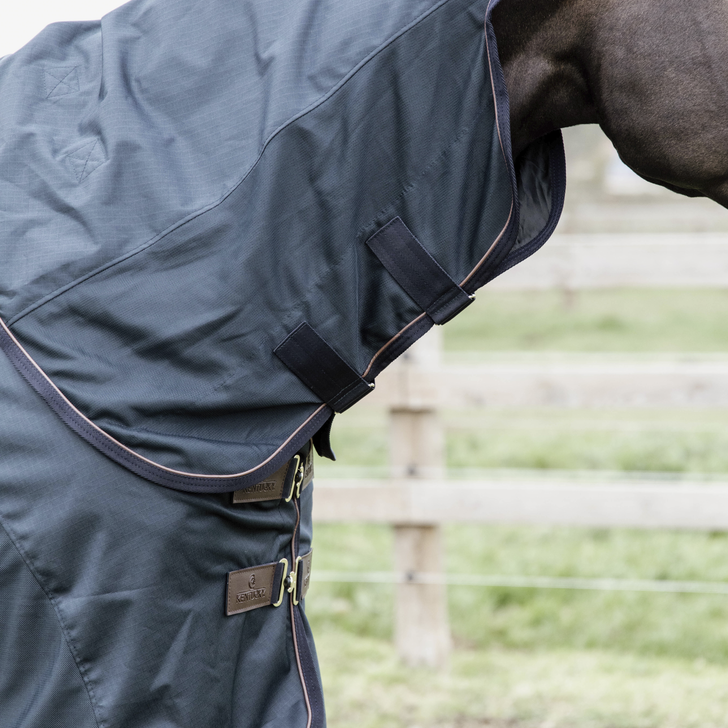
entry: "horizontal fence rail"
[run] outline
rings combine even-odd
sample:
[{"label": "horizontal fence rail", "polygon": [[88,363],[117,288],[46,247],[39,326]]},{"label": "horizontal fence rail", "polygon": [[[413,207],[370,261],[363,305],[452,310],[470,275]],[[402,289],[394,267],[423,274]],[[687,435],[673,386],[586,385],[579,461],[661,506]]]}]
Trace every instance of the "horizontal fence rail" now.
[{"label": "horizontal fence rail", "polygon": [[548,480],[521,481],[510,479],[483,482],[423,478],[415,481],[335,480],[319,479],[316,484],[314,516],[317,522],[361,522],[410,525],[437,523],[515,524],[551,526],[609,527],[654,529],[728,530],[728,483],[646,482],[578,484]]},{"label": "horizontal fence rail", "polygon": [[424,367],[408,372],[406,384],[402,382],[401,372],[384,371],[378,379],[376,389],[359,406],[387,408],[405,406],[463,409],[476,408],[542,407],[603,408],[677,408],[681,407],[728,408],[728,357],[691,357],[649,360],[643,357],[618,359],[605,356],[603,361],[566,356],[562,359],[543,362],[505,361],[486,361],[472,364],[448,363],[433,367]]},{"label": "horizontal fence rail", "polygon": [[547,290],[557,288],[576,290],[582,289],[632,287],[664,287],[673,288],[728,287],[728,234],[622,234],[556,235],[536,254],[488,284],[489,288],[500,290]]}]

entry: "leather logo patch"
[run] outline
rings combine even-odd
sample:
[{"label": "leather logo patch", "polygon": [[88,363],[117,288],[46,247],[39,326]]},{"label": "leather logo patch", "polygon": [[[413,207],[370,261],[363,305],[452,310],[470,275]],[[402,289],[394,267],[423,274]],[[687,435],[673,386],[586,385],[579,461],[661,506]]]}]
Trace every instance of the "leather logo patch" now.
[{"label": "leather logo patch", "polygon": [[309,551],[306,555],[302,557],[299,568],[301,582],[299,599],[305,599],[309,587],[312,568],[312,551]]},{"label": "leather logo patch", "polygon": [[301,486],[301,492],[312,482],[314,475],[314,456],[313,449],[311,447],[304,463],[304,474]]},{"label": "leather logo patch", "polygon": [[273,600],[272,588],[277,564],[273,563],[230,572],[227,581],[227,602],[226,615],[231,615],[270,605]]},{"label": "leather logo patch", "polygon": [[283,467],[267,479],[248,488],[234,492],[232,500],[233,504],[257,502],[267,501],[280,499],[283,495],[283,491],[288,467],[288,462]]}]

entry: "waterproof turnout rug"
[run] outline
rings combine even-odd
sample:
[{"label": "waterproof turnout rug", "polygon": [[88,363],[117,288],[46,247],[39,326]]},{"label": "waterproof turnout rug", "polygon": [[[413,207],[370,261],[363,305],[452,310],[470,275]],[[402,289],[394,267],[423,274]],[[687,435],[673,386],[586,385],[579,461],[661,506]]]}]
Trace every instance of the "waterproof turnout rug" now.
[{"label": "waterproof turnout rug", "polygon": [[55,24],[0,64],[0,720],[2,728],[175,727],[287,728],[324,725],[323,695],[303,601],[311,573],[312,446],[328,457],[331,419],[370,392],[377,374],[433,325],[445,323],[470,303],[477,289],[538,249],[552,233],[561,210],[565,180],[560,134],[546,137],[512,160],[506,94],[489,16],[494,0],[204,0],[134,0],[98,22]]}]

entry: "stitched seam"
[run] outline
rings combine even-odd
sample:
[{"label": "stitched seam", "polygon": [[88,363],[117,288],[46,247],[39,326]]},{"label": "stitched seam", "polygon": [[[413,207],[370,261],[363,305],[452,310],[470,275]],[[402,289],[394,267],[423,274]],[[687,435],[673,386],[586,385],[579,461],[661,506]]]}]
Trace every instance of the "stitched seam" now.
[{"label": "stitched seam", "polygon": [[26,567],[31,573],[39,587],[51,604],[58,622],[63,638],[67,645],[86,690],[91,706],[94,719],[98,728],[103,728],[107,724],[96,715],[98,707],[94,692],[85,669],[81,666],[81,662],[60,613],[60,607],[51,592],[44,585],[29,557],[25,552],[18,541],[11,532],[0,513],[0,526],[7,535]]},{"label": "stitched seam", "polygon": [[[457,289],[449,291],[438,298],[431,306],[428,311],[430,315],[434,314],[436,315],[447,310],[452,304],[458,302],[463,309],[472,301],[459,285],[452,283],[457,286]],[[457,299],[462,298],[461,293],[466,297],[459,303]]]},{"label": "stitched seam", "polygon": [[285,130],[323,105],[332,98],[368,64],[402,37],[453,0],[441,0],[375,49],[362,60],[326,93],[303,110],[299,112],[274,130],[265,142],[257,157],[248,170],[221,198],[169,226],[166,230],[132,250],[48,294],[30,305],[7,322],[11,326],[27,315],[89,279],[127,260],[159,242],[175,231],[215,208],[221,204],[238,189],[258,165],[269,145]]}]

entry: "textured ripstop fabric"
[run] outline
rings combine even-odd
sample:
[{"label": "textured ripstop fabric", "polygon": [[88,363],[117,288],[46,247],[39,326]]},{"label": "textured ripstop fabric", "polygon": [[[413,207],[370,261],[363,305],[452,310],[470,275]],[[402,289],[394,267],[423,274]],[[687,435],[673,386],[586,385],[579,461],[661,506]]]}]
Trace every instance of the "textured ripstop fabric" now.
[{"label": "textured ripstop fabric", "polygon": [[[130,728],[224,726],[231,728],[288,728],[307,725],[308,712],[293,646],[292,610],[287,606],[263,608],[233,617],[224,616],[226,572],[290,557],[296,517],[295,503],[275,502],[232,507],[229,495],[190,494],[156,486],[112,462],[71,432],[24,382],[6,359],[0,357],[0,524],[0,726],[19,728],[90,728],[98,726]],[[311,486],[302,494],[301,554],[311,549]],[[297,630],[310,635],[301,606],[295,609]],[[317,676],[313,644],[304,645],[313,659],[306,674]],[[313,724],[324,725],[321,711]]]},{"label": "textured ripstop fabric", "polygon": [[245,0],[133,0],[98,22],[54,24],[14,55],[0,59],[0,314],[22,346],[81,413],[128,448],[168,468],[199,474],[250,473],[250,484],[283,464],[327,418],[320,399],[273,354],[276,347],[300,324],[307,323],[360,375],[370,380],[432,324],[365,244],[371,236],[398,215],[443,269],[470,293],[541,245],[555,225],[563,198],[563,151],[559,134],[540,140],[514,164],[510,152],[507,98],[488,15],[496,0]]},{"label": "textured ripstop fabric", "polygon": [[50,728],[98,728],[88,693],[64,636],[53,606],[3,528],[0,519],[0,725],[18,728],[33,728],[43,726]]}]

